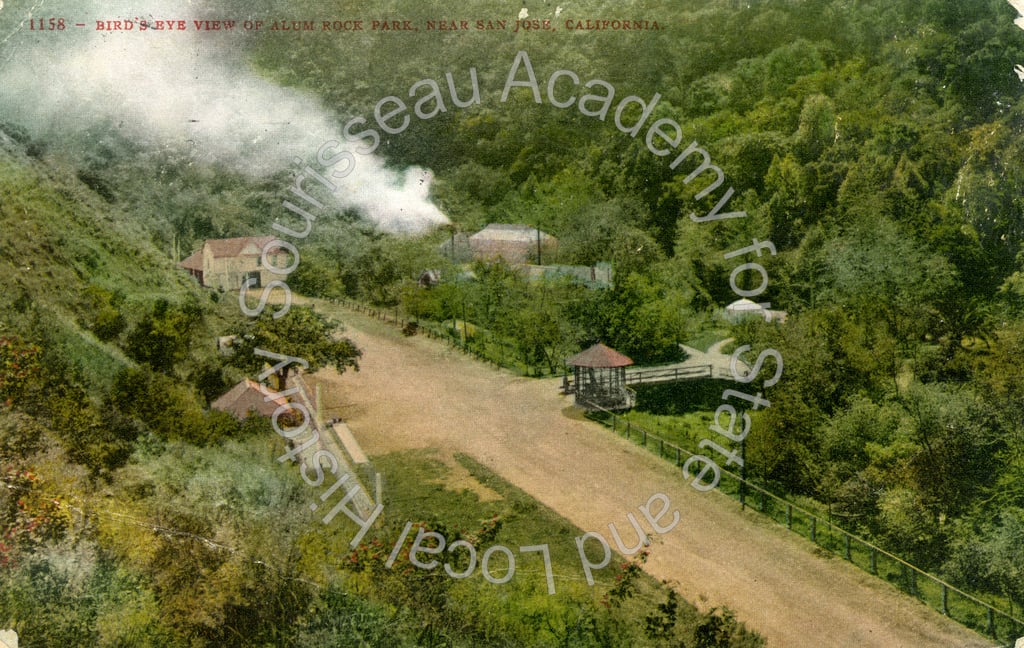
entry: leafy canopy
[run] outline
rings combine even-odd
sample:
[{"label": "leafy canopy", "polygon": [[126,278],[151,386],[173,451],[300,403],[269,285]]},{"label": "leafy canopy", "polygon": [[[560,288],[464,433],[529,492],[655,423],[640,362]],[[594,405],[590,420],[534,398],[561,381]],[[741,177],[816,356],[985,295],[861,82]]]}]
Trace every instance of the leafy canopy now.
[{"label": "leafy canopy", "polygon": [[[343,373],[348,366],[358,370],[358,362],[361,352],[350,339],[337,336],[340,326],[308,307],[292,307],[287,314],[276,320],[268,312],[249,321],[240,338],[233,360],[235,365],[247,370],[257,372],[262,371],[268,359],[264,356],[257,355],[256,351],[260,350],[302,359],[308,370],[313,371],[325,366],[331,366]],[[278,390],[285,389],[290,372],[296,365],[292,363],[286,363],[275,372]]]}]

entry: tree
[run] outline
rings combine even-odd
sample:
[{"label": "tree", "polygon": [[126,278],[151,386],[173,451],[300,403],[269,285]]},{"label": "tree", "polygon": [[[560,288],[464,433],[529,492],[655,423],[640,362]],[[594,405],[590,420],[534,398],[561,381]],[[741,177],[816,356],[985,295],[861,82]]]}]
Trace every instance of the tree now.
[{"label": "tree", "polygon": [[762,477],[775,481],[796,492],[812,492],[820,488],[821,471],[819,464],[824,438],[816,432],[826,419],[837,415],[861,397],[877,400],[894,390],[896,366],[894,342],[881,327],[866,326],[854,320],[852,314],[841,308],[816,308],[791,316],[783,327],[753,320],[740,324],[735,331],[737,339],[750,340],[754,348],[775,348],[785,359],[785,378],[771,388],[771,407],[763,412],[758,434],[747,438],[748,469]]},{"label": "tree", "polygon": [[803,161],[808,162],[818,158],[824,150],[834,142],[836,137],[836,117],[832,101],[825,95],[814,95],[807,98],[801,111],[798,128],[794,138],[794,143],[796,151]]},{"label": "tree", "polygon": [[88,310],[87,325],[100,340],[107,341],[115,339],[125,329],[126,321],[120,310],[123,302],[123,294],[115,293],[91,283],[84,291]]},{"label": "tree", "polygon": [[853,396],[850,406],[822,423],[816,431],[821,440],[821,459],[813,464],[821,474],[817,486],[819,493],[824,497],[832,512],[851,522],[870,529],[874,518],[878,513],[878,500],[889,480],[889,473],[885,465],[874,464],[873,460],[883,459],[888,460],[898,453],[888,450],[899,439],[900,427],[906,417],[906,412],[895,403],[888,400],[879,404],[864,396]]},{"label": "tree", "polygon": [[990,505],[995,509],[1024,508],[1024,382],[1020,358],[1024,350],[1024,322],[1014,321],[1000,327],[991,341],[991,346],[975,357],[974,390],[979,394],[987,412],[986,425],[992,440],[998,441],[1001,446],[994,458],[1004,466],[989,499]]},{"label": "tree", "polygon": [[[232,357],[232,362],[243,369],[255,372],[262,371],[266,363],[277,366],[278,362],[257,353],[257,350],[301,358],[310,372],[325,366],[332,366],[342,373],[348,366],[358,370],[358,359],[362,353],[350,339],[335,336],[340,327],[309,307],[292,307],[285,316],[275,320],[268,312],[250,321],[240,337],[236,352]],[[278,390],[284,390],[295,363],[285,363],[275,371]]]},{"label": "tree", "polygon": [[1001,510],[992,520],[979,524],[977,520],[965,521],[958,524],[955,536],[950,547],[950,558],[943,568],[958,580],[980,590],[1000,593],[1010,599],[1010,613],[1015,615],[1014,601],[1019,605],[1024,605],[1024,555],[1020,550],[1024,537],[1024,508],[1008,507]]},{"label": "tree", "polygon": [[617,276],[614,289],[602,292],[596,299],[596,332],[602,340],[640,363],[669,362],[678,360],[682,353],[678,345],[685,335],[689,303],[688,296],[683,290],[656,285],[644,275],[633,273],[627,276]]},{"label": "tree", "polygon": [[[214,410],[204,411],[205,399],[188,383],[141,367],[124,369],[116,375],[106,404],[103,409],[106,425],[100,430],[109,430],[108,436],[122,430],[115,438],[131,441],[138,436],[137,422],[142,422],[161,439],[178,439],[199,445],[207,445],[242,432],[238,422],[228,414]],[[97,433],[91,443],[95,445],[104,438]]]},{"label": "tree", "polygon": [[564,358],[571,354],[575,347],[580,333],[565,315],[565,304],[573,304],[572,290],[584,290],[569,284],[545,279],[529,287],[527,300],[518,308],[513,311],[507,325],[507,330],[526,364],[533,366],[546,363],[549,371],[555,373]]},{"label": "tree", "polygon": [[999,440],[991,438],[987,431],[982,411],[973,392],[967,388],[953,389],[940,384],[915,385],[910,386],[903,402],[911,418],[911,435],[918,448],[908,466],[910,478],[937,521],[943,517],[963,514],[968,511],[977,494],[991,487],[994,477],[992,466],[992,454],[999,449]]},{"label": "tree", "polygon": [[816,215],[810,210],[809,189],[809,176],[794,156],[787,155],[783,157],[775,156],[764,178],[765,192],[769,197],[765,208],[771,228],[771,239],[781,247],[796,247]]},{"label": "tree", "polygon": [[999,583],[999,587],[1006,596],[1019,604],[1024,602],[1024,554],[1020,551],[1024,538],[1024,509],[1014,508],[1003,512],[1000,517],[1000,525],[994,533],[990,542],[991,569]]},{"label": "tree", "polygon": [[93,474],[101,474],[124,464],[132,453],[133,443],[139,432],[138,426],[112,408],[101,409],[95,406],[86,391],[80,386],[68,384],[52,386],[45,403],[45,408],[50,428],[55,431],[62,445],[72,460],[89,468]]},{"label": "tree", "polygon": [[180,307],[174,306],[164,299],[160,299],[155,302],[151,311],[144,315],[128,335],[126,340],[125,349],[129,356],[138,362],[149,365],[152,369],[169,375],[173,373],[174,366],[188,356],[189,348],[190,334],[201,321],[203,313],[195,303]]},{"label": "tree", "polygon": [[859,313],[859,320],[866,322],[881,321],[900,343],[912,343],[927,333],[934,333],[938,320],[936,303],[945,292],[955,285],[955,275],[948,261],[905,234],[897,224],[885,217],[864,217],[851,224],[845,233],[835,238],[825,248],[826,276],[831,284],[822,296],[833,303]]}]

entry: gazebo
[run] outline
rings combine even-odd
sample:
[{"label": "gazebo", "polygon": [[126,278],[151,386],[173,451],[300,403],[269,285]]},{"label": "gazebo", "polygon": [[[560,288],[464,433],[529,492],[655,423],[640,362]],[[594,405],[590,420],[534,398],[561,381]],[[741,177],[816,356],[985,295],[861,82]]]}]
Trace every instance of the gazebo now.
[{"label": "gazebo", "polygon": [[635,403],[635,394],[626,387],[626,377],[625,368],[634,363],[630,358],[601,343],[598,343],[566,360],[566,364],[573,368],[574,381],[572,390],[575,395],[575,405],[591,411],[598,408],[618,410],[631,408]]}]

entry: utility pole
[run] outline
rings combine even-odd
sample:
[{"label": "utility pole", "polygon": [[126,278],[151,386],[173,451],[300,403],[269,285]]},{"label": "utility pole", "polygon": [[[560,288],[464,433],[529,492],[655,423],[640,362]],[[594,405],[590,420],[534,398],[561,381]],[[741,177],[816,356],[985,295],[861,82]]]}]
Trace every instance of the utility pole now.
[{"label": "utility pole", "polygon": [[463,334],[463,347],[465,350],[468,346],[468,334],[466,316],[465,300],[465,296],[463,294],[462,301],[462,312]]},{"label": "utility pole", "polygon": [[745,510],[746,480],[746,464],[745,441],[745,437],[741,442],[741,460],[740,471],[741,481],[739,485],[739,489],[741,505],[741,510]]},{"label": "utility pole", "polygon": [[536,228],[537,256],[537,264],[538,266],[542,265],[541,254],[541,232],[538,225]]}]

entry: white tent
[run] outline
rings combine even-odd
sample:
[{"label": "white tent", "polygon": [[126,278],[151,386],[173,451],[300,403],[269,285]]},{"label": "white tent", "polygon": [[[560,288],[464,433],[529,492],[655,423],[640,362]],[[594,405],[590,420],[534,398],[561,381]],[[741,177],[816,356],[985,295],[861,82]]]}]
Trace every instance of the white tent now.
[{"label": "white tent", "polygon": [[748,316],[756,316],[762,318],[767,322],[777,321],[782,323],[786,318],[786,312],[766,309],[760,304],[746,298],[742,298],[731,303],[725,307],[726,318],[732,321],[737,321]]},{"label": "white tent", "polygon": [[763,314],[764,309],[761,305],[746,298],[742,298],[733,302],[726,307],[726,311],[731,314],[755,314],[759,315]]}]

